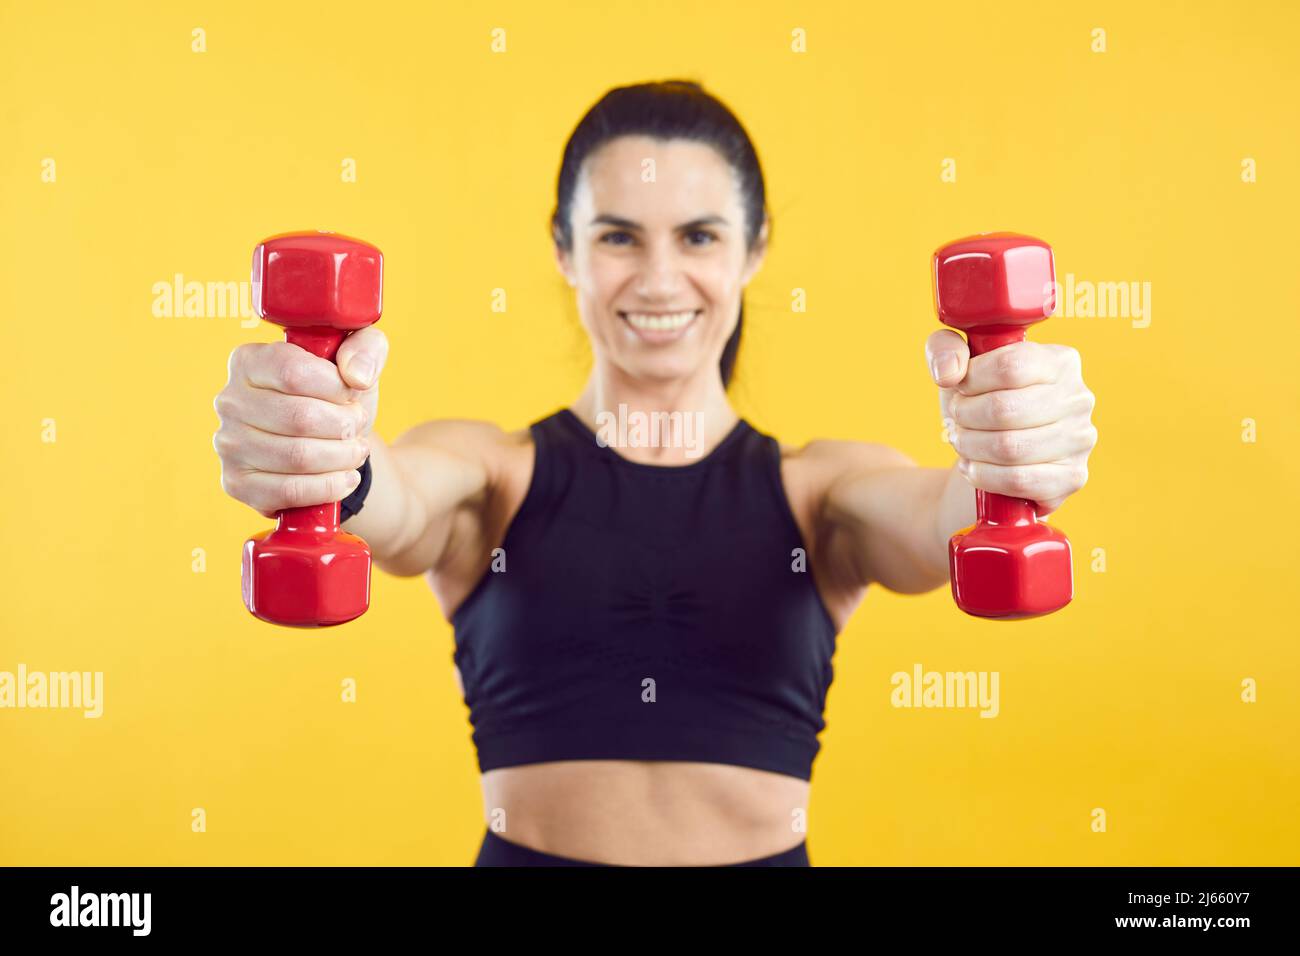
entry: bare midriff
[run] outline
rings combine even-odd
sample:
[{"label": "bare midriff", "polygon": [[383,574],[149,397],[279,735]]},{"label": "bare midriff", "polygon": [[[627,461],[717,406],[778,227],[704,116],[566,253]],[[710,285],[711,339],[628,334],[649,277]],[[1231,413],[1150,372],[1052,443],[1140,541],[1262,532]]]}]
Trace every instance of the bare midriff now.
[{"label": "bare midriff", "polygon": [[597,863],[656,866],[723,865],[744,862],[780,853],[803,842],[810,783],[784,774],[731,765],[689,762],[608,760],[577,760],[533,764],[490,770],[481,776],[487,822],[503,839],[546,853]]}]

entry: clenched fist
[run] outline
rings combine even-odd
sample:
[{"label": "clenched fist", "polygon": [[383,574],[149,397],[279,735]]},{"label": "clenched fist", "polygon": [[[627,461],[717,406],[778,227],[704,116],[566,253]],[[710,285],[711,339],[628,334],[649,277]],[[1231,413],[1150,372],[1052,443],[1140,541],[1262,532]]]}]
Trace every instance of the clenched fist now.
[{"label": "clenched fist", "polygon": [[1087,461],[1099,435],[1090,418],[1096,399],[1081,378],[1081,359],[1075,348],[1025,341],[1006,345],[971,358],[966,340],[947,329],[931,333],[926,344],[926,355],[933,379],[940,388],[940,403],[948,439],[959,456],[958,469],[976,489],[1035,502],[1040,517],[1057,510],[1067,497],[1083,487],[1088,477]]},{"label": "clenched fist", "polygon": [[359,482],[358,470],[369,453],[368,437],[376,416],[379,378],[389,350],[385,333],[372,326],[350,333],[337,351],[336,364],[289,343],[243,344],[234,349],[229,360],[227,383],[213,402],[221,423],[212,440],[222,466],[221,484],[224,492],[270,518],[281,510],[342,500]]}]

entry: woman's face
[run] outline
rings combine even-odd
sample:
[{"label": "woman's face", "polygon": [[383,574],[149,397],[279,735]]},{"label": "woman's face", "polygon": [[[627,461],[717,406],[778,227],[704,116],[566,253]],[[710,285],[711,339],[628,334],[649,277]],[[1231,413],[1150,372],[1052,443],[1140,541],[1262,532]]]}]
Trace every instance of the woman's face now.
[{"label": "woman's face", "polygon": [[630,136],[613,139],[588,157],[580,174],[571,211],[573,251],[556,250],[560,269],[576,291],[581,319],[590,336],[597,362],[610,362],[633,378],[659,383],[688,378],[706,369],[715,376],[721,353],[736,324],[743,289],[761,263],[766,240],[766,222],[753,254],[747,251],[740,191],[728,163],[711,146],[686,140],[665,141]]}]

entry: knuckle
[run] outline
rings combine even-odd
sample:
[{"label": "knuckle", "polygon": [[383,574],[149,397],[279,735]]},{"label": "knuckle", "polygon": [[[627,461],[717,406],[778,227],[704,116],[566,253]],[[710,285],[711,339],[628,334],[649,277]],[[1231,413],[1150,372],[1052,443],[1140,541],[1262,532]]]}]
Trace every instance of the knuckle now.
[{"label": "knuckle", "polygon": [[965,449],[966,441],[965,430],[957,426],[949,417],[944,420],[944,436],[951,447],[960,455],[965,456]]},{"label": "knuckle", "polygon": [[291,401],[288,407],[286,415],[286,423],[292,435],[304,436],[311,433],[317,418],[314,407],[307,401]]},{"label": "knuckle", "polygon": [[307,361],[301,358],[296,357],[285,359],[279,367],[279,380],[284,391],[289,394],[302,394],[306,388],[310,379],[311,370]]},{"label": "knuckle", "polygon": [[1028,497],[1034,489],[1036,484],[1031,470],[1027,468],[1016,468],[1009,471],[1006,476],[1006,486],[1009,494],[1020,497]]},{"label": "knuckle", "polygon": [[221,486],[223,493],[237,500],[244,500],[245,482],[241,473],[232,469],[223,468],[221,475]]},{"label": "knuckle", "polygon": [[1025,370],[1028,364],[1028,356],[1020,349],[1013,347],[999,351],[995,369],[1000,377],[1012,381],[1018,380]]},{"label": "knuckle", "polygon": [[992,398],[990,404],[990,416],[995,424],[1004,425],[1013,421],[1018,411],[1019,403],[1017,399],[1005,393],[995,393]]},{"label": "knuckle", "polygon": [[261,357],[264,364],[272,371],[277,372],[282,365],[301,353],[299,349],[283,340],[260,344],[263,350]]},{"label": "knuckle", "polygon": [[1081,355],[1076,348],[1068,346],[1062,346],[1063,351],[1062,355],[1065,367],[1071,373],[1081,373]]},{"label": "knuckle", "polygon": [[1075,490],[1082,488],[1087,483],[1089,476],[1089,470],[1086,463],[1080,463],[1073,468],[1072,478]]},{"label": "knuckle", "polygon": [[302,354],[302,350],[297,346],[290,344],[286,339],[262,344],[272,365],[277,366],[282,363]]},{"label": "knuckle", "polygon": [[966,426],[965,415],[965,399],[954,391],[948,396],[946,402],[941,396],[941,411],[946,420],[950,420],[959,425]]},{"label": "knuckle", "polygon": [[288,473],[311,473],[312,445],[306,438],[297,438],[289,441],[285,449],[285,465]]},{"label": "knuckle", "polygon": [[336,426],[341,431],[343,438],[351,440],[361,437],[365,433],[366,421],[366,411],[363,403],[355,402],[339,408]]},{"label": "knuckle", "polygon": [[287,507],[299,507],[312,503],[307,500],[308,494],[308,479],[302,475],[291,475],[282,480],[280,488],[280,494]]},{"label": "knuckle", "polygon": [[224,427],[218,429],[214,432],[212,442],[214,450],[220,459],[226,459],[229,455],[231,448],[231,437],[228,432]]},{"label": "knuckle", "polygon": [[228,389],[223,389],[214,397],[213,404],[213,408],[219,419],[224,422],[232,417],[234,401]]},{"label": "knuckle", "polygon": [[238,345],[231,351],[228,361],[228,376],[232,379],[244,370],[252,352],[256,347],[255,343],[244,342]]},{"label": "knuckle", "polygon": [[1020,460],[1024,455],[1026,443],[1016,432],[1001,432],[993,440],[993,452],[1001,460],[1008,462],[1014,462]]}]

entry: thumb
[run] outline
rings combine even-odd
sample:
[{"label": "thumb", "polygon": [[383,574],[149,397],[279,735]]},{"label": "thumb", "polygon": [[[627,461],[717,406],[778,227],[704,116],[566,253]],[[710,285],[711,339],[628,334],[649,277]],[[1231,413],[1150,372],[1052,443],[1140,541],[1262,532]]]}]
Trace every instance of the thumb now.
[{"label": "thumb", "polygon": [[966,376],[969,360],[969,349],[966,341],[957,333],[947,328],[931,333],[926,342],[926,357],[933,381],[940,387],[949,388],[956,386]]},{"label": "thumb", "polygon": [[335,359],[341,376],[350,387],[363,390],[373,387],[378,380],[388,355],[388,343],[385,334],[373,325],[353,332],[344,340],[337,352]]}]

